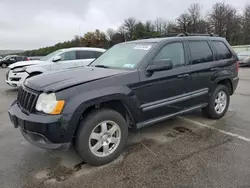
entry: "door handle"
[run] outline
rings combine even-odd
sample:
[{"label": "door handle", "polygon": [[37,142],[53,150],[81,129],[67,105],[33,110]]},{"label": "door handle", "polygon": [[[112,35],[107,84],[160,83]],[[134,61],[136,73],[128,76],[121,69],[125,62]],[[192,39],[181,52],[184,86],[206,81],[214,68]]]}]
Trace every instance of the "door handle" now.
[{"label": "door handle", "polygon": [[221,69],[217,67],[216,67],[210,68],[211,71],[217,71]]},{"label": "door handle", "polygon": [[189,76],[189,74],[181,74],[183,75],[178,75],[179,80],[180,79],[184,78],[188,78]]}]

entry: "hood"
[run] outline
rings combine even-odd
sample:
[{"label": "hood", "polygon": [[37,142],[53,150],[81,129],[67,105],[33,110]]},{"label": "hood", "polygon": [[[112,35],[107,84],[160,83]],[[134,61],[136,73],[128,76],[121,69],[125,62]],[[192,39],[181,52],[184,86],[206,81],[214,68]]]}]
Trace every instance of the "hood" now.
[{"label": "hood", "polygon": [[45,73],[26,80],[25,82],[25,86],[29,88],[37,91],[50,92],[54,92],[60,90],[77,85],[86,83],[102,79],[120,74],[123,74],[127,72],[126,70],[108,69],[103,68],[87,67],[83,67],[85,68],[68,69],[60,71],[57,71]]},{"label": "hood", "polygon": [[10,69],[14,69],[12,68],[27,66],[34,65],[42,63],[46,62],[45,61],[33,60],[29,61],[20,61],[16,63],[14,63],[10,65],[9,66]]}]

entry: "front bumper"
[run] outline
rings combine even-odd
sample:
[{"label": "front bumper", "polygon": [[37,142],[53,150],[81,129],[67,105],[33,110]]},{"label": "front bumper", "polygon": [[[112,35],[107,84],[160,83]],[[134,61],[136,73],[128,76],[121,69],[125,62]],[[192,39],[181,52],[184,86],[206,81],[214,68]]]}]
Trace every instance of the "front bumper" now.
[{"label": "front bumper", "polygon": [[5,82],[9,85],[13,87],[20,87],[24,82],[29,75],[27,72],[25,72],[13,73],[13,70],[9,70],[6,74],[6,78]]},{"label": "front bumper", "polygon": [[57,150],[66,150],[70,147],[70,142],[65,135],[66,133],[64,129],[63,130],[63,125],[65,125],[65,122],[63,120],[63,116],[61,115],[53,115],[35,114],[31,114],[27,115],[21,111],[21,110],[18,106],[16,100],[11,106],[8,112],[11,121],[14,125],[15,128],[20,128],[21,132],[26,140],[31,143],[31,144],[44,149]]}]

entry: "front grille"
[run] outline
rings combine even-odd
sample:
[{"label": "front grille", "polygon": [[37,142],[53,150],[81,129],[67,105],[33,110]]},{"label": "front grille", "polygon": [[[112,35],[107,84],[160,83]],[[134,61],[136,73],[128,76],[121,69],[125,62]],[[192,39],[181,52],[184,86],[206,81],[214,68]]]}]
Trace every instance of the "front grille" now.
[{"label": "front grille", "polygon": [[38,94],[31,91],[25,89],[21,87],[18,93],[17,100],[17,102],[22,111],[26,113],[30,113],[34,111],[35,107],[35,105],[37,98]]},{"label": "front grille", "polygon": [[22,78],[10,78],[10,81],[18,81]]}]

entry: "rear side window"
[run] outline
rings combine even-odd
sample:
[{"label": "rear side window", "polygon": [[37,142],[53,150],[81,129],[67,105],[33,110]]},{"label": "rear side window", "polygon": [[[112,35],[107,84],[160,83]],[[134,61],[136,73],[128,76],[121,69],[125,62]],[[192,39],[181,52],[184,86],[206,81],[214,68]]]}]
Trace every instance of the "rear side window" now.
[{"label": "rear side window", "polygon": [[94,52],[95,58],[97,58],[103,54],[103,52]]},{"label": "rear side window", "polygon": [[90,51],[76,51],[76,59],[94,59],[98,57],[102,54],[102,52]]},{"label": "rear side window", "polygon": [[212,51],[210,47],[206,41],[190,41],[189,44],[191,55],[191,59],[190,63],[193,64],[205,63],[208,62],[213,61],[213,56]]},{"label": "rear side window", "polygon": [[75,51],[69,51],[71,52],[66,52],[60,55],[61,57],[61,61],[75,60],[76,58],[76,56]]},{"label": "rear side window", "polygon": [[175,67],[183,66],[185,64],[184,51],[183,45],[182,42],[174,42],[176,43],[172,43],[168,44],[161,49],[159,53],[155,56],[154,60],[157,60],[168,59],[172,60],[174,68]]},{"label": "rear side window", "polygon": [[16,56],[16,61],[22,61],[24,58],[22,56],[18,56],[17,58]]},{"label": "rear side window", "polygon": [[212,41],[217,52],[217,58],[218,60],[229,59],[232,57],[232,54],[225,44],[221,41]]}]

